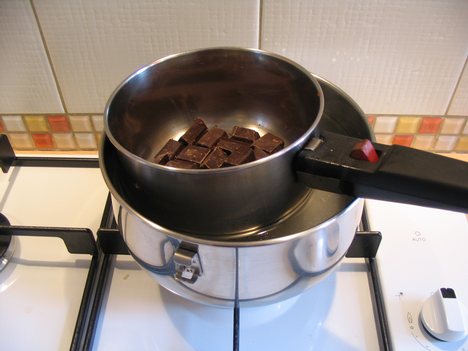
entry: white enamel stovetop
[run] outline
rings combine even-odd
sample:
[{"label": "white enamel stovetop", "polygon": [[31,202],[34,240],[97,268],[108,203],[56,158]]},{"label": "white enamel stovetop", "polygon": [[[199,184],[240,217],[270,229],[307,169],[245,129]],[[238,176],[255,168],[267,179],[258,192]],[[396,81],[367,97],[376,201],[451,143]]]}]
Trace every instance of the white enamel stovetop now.
[{"label": "white enamel stovetop", "polygon": [[[395,350],[417,350],[421,345],[436,350],[437,343],[430,339],[424,345],[424,333],[415,344],[406,320],[407,311],[417,315],[420,302],[441,285],[451,285],[468,304],[468,280],[466,255],[467,241],[466,218],[462,215],[439,211],[416,209],[423,222],[412,216],[411,220],[405,217],[411,207],[371,201],[369,208],[371,227],[384,233],[378,261]],[[240,350],[376,350],[380,348],[372,302],[367,266],[364,259],[345,259],[336,271],[312,289],[293,299],[270,306],[254,308],[240,308]],[[204,306],[185,300],[164,290],[128,256],[116,256],[101,313],[92,350],[219,350],[233,350],[232,310]],[[60,239],[20,237],[11,263],[0,274],[0,350],[69,350],[90,260],[88,255],[69,255]],[[0,174],[0,211],[15,225],[87,227],[97,233],[107,195],[107,190],[98,169],[52,168],[11,168],[8,174]],[[418,246],[411,240],[417,230],[425,239],[424,245]],[[431,229],[435,227],[451,232],[433,234]],[[431,269],[430,279],[423,278],[425,269]],[[443,350],[462,349],[449,347],[445,343]]]}]

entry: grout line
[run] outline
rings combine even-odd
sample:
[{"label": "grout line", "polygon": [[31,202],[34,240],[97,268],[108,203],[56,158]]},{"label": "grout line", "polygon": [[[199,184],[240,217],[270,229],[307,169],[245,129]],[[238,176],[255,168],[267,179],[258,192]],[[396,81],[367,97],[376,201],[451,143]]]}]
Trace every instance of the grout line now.
[{"label": "grout line", "polygon": [[261,46],[262,30],[263,9],[263,0],[258,0],[259,2],[259,8],[258,29],[258,37],[257,48],[261,50]]},{"label": "grout line", "polygon": [[38,15],[36,9],[34,5],[33,0],[29,0],[32,9],[41,38],[51,70],[54,81],[56,85],[57,91],[63,108],[66,114],[67,113],[68,115],[68,112],[63,95],[58,80],[57,74],[54,67],[53,62],[51,58],[50,52],[48,48],[42,28],[40,24]]},{"label": "grout line", "polygon": [[447,115],[449,111],[455,96],[457,90],[459,86],[464,73],[467,68],[468,62],[468,55],[465,60],[465,62],[460,73],[457,81],[454,88],[447,106],[447,108],[444,115]]}]

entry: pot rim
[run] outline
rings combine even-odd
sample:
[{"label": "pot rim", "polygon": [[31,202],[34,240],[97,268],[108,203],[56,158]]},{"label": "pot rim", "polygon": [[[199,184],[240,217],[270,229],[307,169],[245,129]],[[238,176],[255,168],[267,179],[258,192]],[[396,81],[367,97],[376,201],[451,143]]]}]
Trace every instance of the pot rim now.
[{"label": "pot rim", "polygon": [[[117,149],[120,153],[146,167],[150,167],[162,171],[187,174],[214,174],[235,172],[250,168],[270,161],[287,153],[291,150],[303,146],[316,128],[322,117],[324,109],[324,95],[321,87],[318,81],[313,74],[297,63],[281,55],[263,50],[253,48],[231,47],[213,47],[208,48],[192,50],[166,56],[159,59],[150,64],[143,67],[134,72],[121,82],[113,92],[106,104],[104,112],[104,129],[105,133],[111,142]],[[240,165],[225,168],[207,169],[184,169],[165,166],[151,162],[135,154],[127,149],[112,135],[109,125],[109,111],[115,97],[129,81],[146,71],[163,62],[180,57],[194,54],[199,52],[216,51],[220,50],[229,51],[238,51],[257,54],[271,57],[287,63],[302,72],[312,82],[316,89],[319,100],[319,106],[316,117],[311,125],[301,136],[281,150],[264,158]]]}]

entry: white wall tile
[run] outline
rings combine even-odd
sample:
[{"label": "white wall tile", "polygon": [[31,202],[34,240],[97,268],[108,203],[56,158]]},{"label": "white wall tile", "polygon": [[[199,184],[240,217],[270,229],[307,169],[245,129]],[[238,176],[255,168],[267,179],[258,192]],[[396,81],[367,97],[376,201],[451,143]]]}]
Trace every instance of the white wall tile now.
[{"label": "white wall tile", "polygon": [[195,0],[191,1],[143,0],[132,1],[122,0],[81,0],[33,0],[58,78],[68,112],[73,113],[101,113],[111,93],[122,80],[137,69],[163,56],[196,48],[219,46],[235,46],[258,47],[258,32],[259,0]]},{"label": "white wall tile", "polygon": [[460,78],[460,80],[456,90],[454,93],[453,99],[450,105],[448,113],[450,115],[455,115],[468,116],[468,57],[467,62]]},{"label": "white wall tile", "polygon": [[0,113],[39,113],[48,112],[59,113],[64,112],[44,47],[42,43],[38,27],[29,0],[0,0]]},{"label": "white wall tile", "polygon": [[375,122],[373,129],[375,133],[393,133],[395,130],[398,121],[398,117],[396,116],[377,116]]},{"label": "white wall tile", "polygon": [[354,98],[366,113],[388,114],[444,114],[468,52],[468,0],[445,1],[441,0],[385,0],[379,1],[358,0],[354,1],[332,0],[291,1],[283,0],[263,0],[261,48],[282,54],[300,63],[312,72],[330,80],[338,85]]}]

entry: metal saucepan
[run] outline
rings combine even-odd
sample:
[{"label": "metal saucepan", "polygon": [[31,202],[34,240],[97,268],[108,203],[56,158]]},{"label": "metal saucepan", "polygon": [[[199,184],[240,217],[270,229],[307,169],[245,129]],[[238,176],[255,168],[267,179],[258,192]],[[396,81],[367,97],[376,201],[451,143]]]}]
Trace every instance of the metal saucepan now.
[{"label": "metal saucepan", "polygon": [[[121,233],[133,257],[143,267],[163,286],[176,294],[197,302],[213,305],[231,307],[237,298],[242,306],[273,303],[294,296],[313,286],[333,271],[349,248],[361,217],[364,200],[350,196],[312,189],[303,204],[286,219],[266,227],[252,235],[234,236],[192,235],[175,231],[158,224],[151,202],[145,191],[136,185],[123,166],[117,150],[107,138],[103,138],[100,150],[100,164],[105,181],[111,192],[113,209]],[[372,135],[364,115],[357,105],[337,87],[317,76],[324,95],[325,107],[320,124],[321,129],[360,138],[372,139]]]},{"label": "metal saucepan", "polygon": [[[157,222],[169,228],[198,235],[227,235],[252,232],[287,217],[306,201],[311,187],[356,196],[403,202],[468,212],[468,164],[429,153],[399,146],[373,145],[379,155],[376,164],[349,156],[360,140],[339,134],[320,132],[318,127],[324,107],[323,92],[317,80],[298,64],[274,54],[252,49],[214,48],[175,55],[164,58],[138,71],[123,82],[112,95],[105,109],[105,133],[118,152],[125,168],[151,199]],[[269,131],[285,140],[286,146],[283,150],[261,160],[234,167],[211,170],[188,170],[172,168],[151,163],[152,158],[168,139],[180,136],[193,122],[195,117],[201,117],[209,126],[216,125],[226,130],[238,125],[255,129],[261,134]]]}]

